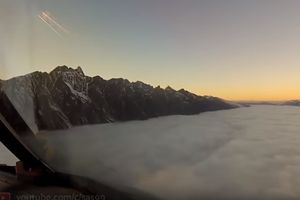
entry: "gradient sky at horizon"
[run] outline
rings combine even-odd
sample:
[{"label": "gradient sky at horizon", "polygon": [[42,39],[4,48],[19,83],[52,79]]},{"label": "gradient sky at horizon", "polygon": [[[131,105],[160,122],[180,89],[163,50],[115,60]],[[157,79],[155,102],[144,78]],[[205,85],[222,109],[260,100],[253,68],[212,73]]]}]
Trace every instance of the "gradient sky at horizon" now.
[{"label": "gradient sky at horizon", "polygon": [[[1,68],[0,78],[4,79],[38,70],[43,71],[50,71],[58,65],[67,65],[71,67],[81,66],[87,75],[99,75],[105,78],[122,77],[133,81],[140,80],[147,83],[164,87],[169,85],[176,89],[184,88],[200,95],[211,95],[232,100],[273,100],[300,99],[300,1],[294,0],[204,0],[148,0],[24,0],[5,0],[0,2],[0,64]],[[37,17],[44,11],[49,11],[57,20],[71,32],[60,37]]]}]

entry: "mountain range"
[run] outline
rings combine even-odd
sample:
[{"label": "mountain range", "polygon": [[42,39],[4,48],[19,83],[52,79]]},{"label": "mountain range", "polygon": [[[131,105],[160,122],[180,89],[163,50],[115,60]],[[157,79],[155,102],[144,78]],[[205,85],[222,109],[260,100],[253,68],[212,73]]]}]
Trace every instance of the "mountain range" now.
[{"label": "mountain range", "polygon": [[126,79],[118,78],[105,80],[99,76],[92,77],[86,76],[80,67],[75,69],[64,66],[59,66],[49,73],[43,72],[36,72],[6,80],[0,80],[0,113],[10,113],[8,103],[11,102],[15,108],[32,129],[39,130],[44,130],[65,129],[74,126],[134,120],[142,120],[154,117],[170,115],[188,115],[197,114],[206,111],[210,111],[234,108],[238,106],[216,97],[196,95],[183,89],[175,90],[170,87],[162,88],[160,86],[154,87],[141,81],[131,82]]},{"label": "mountain range", "polygon": [[291,101],[287,101],[282,104],[284,105],[296,106],[300,106],[300,100],[289,100]]}]

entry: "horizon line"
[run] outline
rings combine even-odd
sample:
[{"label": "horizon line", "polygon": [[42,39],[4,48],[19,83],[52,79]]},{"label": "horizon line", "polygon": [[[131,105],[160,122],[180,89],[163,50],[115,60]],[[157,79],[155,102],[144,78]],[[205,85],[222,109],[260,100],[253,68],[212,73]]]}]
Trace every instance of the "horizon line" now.
[{"label": "horizon line", "polygon": [[[222,97],[222,95],[204,94],[200,94],[200,93],[196,91],[190,90],[184,87],[179,89],[175,89],[174,86],[169,85],[161,88],[171,87],[177,91],[181,89],[184,89],[199,96],[211,96],[223,99],[224,100],[235,102],[281,102],[295,100],[300,100],[300,96],[299,98],[273,98],[275,99],[269,98],[240,98],[242,99],[230,98]],[[90,75],[89,73],[85,73],[81,66],[79,65],[75,67],[76,66],[60,65],[55,66],[53,69],[48,71],[46,70],[37,70],[30,72],[18,75],[13,76],[8,78],[5,78],[3,79],[0,74],[0,80],[5,81],[15,78],[25,76],[32,73],[37,72],[45,73],[45,72],[49,74],[50,72],[54,70],[58,67],[62,67],[65,66],[74,70],[75,70],[79,67],[81,68],[85,76],[95,77],[96,76],[100,76],[99,74],[95,75]],[[154,85],[156,84],[150,83],[145,83],[144,81],[138,80],[133,81],[127,78],[121,77],[109,77],[111,78],[104,79],[108,80],[116,78],[120,78],[130,80],[128,81],[133,82],[140,81],[146,84],[150,84],[153,87],[157,87],[162,85],[159,84],[155,86]]]}]

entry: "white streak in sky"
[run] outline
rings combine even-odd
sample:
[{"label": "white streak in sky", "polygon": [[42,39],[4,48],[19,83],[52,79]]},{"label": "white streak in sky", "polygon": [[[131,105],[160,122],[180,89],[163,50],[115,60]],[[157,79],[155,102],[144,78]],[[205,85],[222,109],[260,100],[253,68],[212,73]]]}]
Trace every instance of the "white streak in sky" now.
[{"label": "white streak in sky", "polygon": [[62,25],[58,22],[57,21],[48,11],[42,11],[38,16],[39,19],[43,22],[54,32],[60,37],[63,37],[64,34],[69,34],[69,31]]},{"label": "white streak in sky", "polygon": [[57,32],[55,28],[42,17],[39,15],[38,17],[53,31],[60,37],[62,37],[62,36],[58,31]]},{"label": "white streak in sky", "polygon": [[54,24],[62,31],[66,33],[70,33],[69,32],[64,26],[57,22],[57,20],[47,11],[43,12],[42,11],[42,15],[46,17],[48,19]]}]

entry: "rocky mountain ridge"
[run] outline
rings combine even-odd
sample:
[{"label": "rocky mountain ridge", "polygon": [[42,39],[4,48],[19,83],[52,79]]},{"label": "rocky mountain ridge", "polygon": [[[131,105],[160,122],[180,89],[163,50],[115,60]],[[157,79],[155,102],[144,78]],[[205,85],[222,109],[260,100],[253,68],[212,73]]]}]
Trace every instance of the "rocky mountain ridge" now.
[{"label": "rocky mountain ridge", "polygon": [[197,114],[206,111],[235,108],[236,106],[229,103],[219,98],[207,96],[199,96],[182,89],[177,91],[168,86],[164,89],[160,87],[153,87],[140,81],[135,82],[131,82],[126,79],[118,78],[105,80],[99,76],[92,77],[86,76],[80,67],[75,69],[64,66],[59,66],[49,73],[43,72],[36,72],[4,81],[0,81],[1,94],[0,101],[0,112],[3,110],[9,99],[16,109],[30,126],[37,130],[46,130],[63,129],[75,126],[90,124],[106,123],[118,121],[138,120],[142,120],[154,117],[179,114],[186,115]]}]

